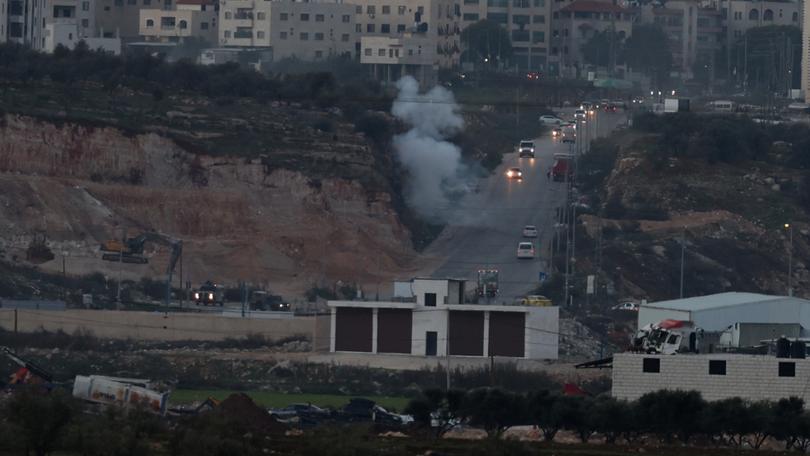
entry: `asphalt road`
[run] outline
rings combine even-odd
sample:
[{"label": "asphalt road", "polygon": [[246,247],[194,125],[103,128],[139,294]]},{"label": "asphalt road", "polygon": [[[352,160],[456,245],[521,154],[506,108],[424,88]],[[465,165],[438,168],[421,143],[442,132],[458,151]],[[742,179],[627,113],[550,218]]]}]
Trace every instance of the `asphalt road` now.
[{"label": "asphalt road", "polygon": [[[430,276],[440,278],[465,278],[471,281],[467,288],[474,288],[479,268],[498,269],[500,273],[500,294],[489,303],[512,303],[538,286],[540,273],[548,270],[550,246],[554,228],[556,208],[564,204],[566,193],[566,184],[548,179],[546,173],[553,164],[553,154],[559,152],[572,152],[575,146],[564,144],[548,135],[535,138],[536,159],[518,158],[516,152],[505,155],[502,165],[489,177],[481,181],[479,191],[468,193],[457,206],[449,210],[449,225],[426,253],[435,258],[442,258]],[[586,137],[604,136],[627,119],[623,113],[596,112],[596,119],[589,119],[590,124],[577,133],[578,147],[585,148],[588,141],[582,141]],[[534,260],[516,259],[517,244],[522,241],[534,241],[537,256]],[[538,239],[522,239],[522,230],[525,225],[535,225],[538,230]],[[521,182],[508,179],[505,174],[510,167],[520,167],[524,175]],[[565,119],[570,119],[571,109],[561,114]]]}]

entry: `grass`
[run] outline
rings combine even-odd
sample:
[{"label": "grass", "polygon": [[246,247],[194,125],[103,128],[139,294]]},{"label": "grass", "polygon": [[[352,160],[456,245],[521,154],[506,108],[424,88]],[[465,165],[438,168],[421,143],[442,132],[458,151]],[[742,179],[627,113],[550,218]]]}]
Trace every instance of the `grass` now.
[{"label": "grass", "polygon": [[[348,403],[351,396],[342,395],[286,393],[255,391],[245,391],[257,404],[267,408],[279,408],[295,403],[310,403],[322,407],[338,408]],[[219,400],[225,399],[228,395],[238,392],[223,389],[209,390],[177,389],[170,394],[170,403],[175,404],[186,404],[212,397]],[[403,411],[409,400],[405,397],[377,396],[363,396],[374,401],[379,405],[389,410]]]}]

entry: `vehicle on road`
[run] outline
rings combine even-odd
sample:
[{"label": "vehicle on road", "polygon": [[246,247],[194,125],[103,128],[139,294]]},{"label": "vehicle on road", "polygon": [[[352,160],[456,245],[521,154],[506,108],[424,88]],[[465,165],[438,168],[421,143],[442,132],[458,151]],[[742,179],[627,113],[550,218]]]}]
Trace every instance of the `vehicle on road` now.
[{"label": "vehicle on road", "polygon": [[517,250],[517,259],[534,259],[535,255],[535,251],[534,244],[530,242],[519,242]]},{"label": "vehicle on road", "polygon": [[566,121],[562,123],[561,122],[560,126],[563,131],[568,128],[575,129],[576,129],[576,122],[570,121]]},{"label": "vehicle on road", "polygon": [[478,297],[494,297],[498,295],[499,289],[499,271],[496,269],[482,269],[478,271],[477,291]]},{"label": "vehicle on road", "polygon": [[604,111],[607,112],[617,112],[617,106],[611,103],[606,105],[605,104]]},{"label": "vehicle on road", "polygon": [[224,305],[224,292],[220,286],[211,281],[207,281],[192,293],[192,301],[197,305],[217,305],[221,307]]},{"label": "vehicle on road", "polygon": [[562,141],[562,143],[567,144],[573,144],[576,142],[575,135],[571,134],[563,134]]},{"label": "vehicle on road", "polygon": [[554,127],[551,131],[551,135],[556,138],[561,136],[562,134],[562,129],[559,127]]},{"label": "vehicle on road", "polygon": [[540,122],[545,125],[559,125],[563,122],[562,119],[552,115],[542,115],[539,119]]},{"label": "vehicle on road", "polygon": [[533,141],[527,140],[522,140],[519,145],[519,158],[535,158],[535,146]]},{"label": "vehicle on road", "polygon": [[510,179],[521,180],[522,178],[522,173],[521,169],[517,167],[512,167],[514,168],[508,168],[510,169],[506,172],[506,176]]},{"label": "vehicle on road", "polygon": [[698,327],[691,321],[667,319],[656,323],[650,323],[639,329],[633,340],[632,351],[670,355],[681,353],[698,353],[699,351],[704,332],[702,328]]},{"label": "vehicle on road", "polygon": [[542,295],[528,295],[519,301],[521,305],[535,306],[539,306],[543,307],[548,306],[552,306],[552,301],[548,298]]},{"label": "vehicle on road", "polygon": [[538,232],[536,226],[532,225],[525,225],[522,232],[523,237],[531,238],[535,238],[538,236]]},{"label": "vehicle on road", "polygon": [[633,311],[638,312],[639,310],[639,306],[637,303],[633,302],[624,302],[611,307],[612,310],[619,311]]},{"label": "vehicle on road", "polygon": [[592,105],[592,103],[588,101],[583,101],[580,105],[580,110],[587,111],[591,109]]},{"label": "vehicle on road", "polygon": [[555,154],[555,160],[551,170],[551,176],[554,181],[561,182],[566,180],[566,177],[571,178],[573,171],[571,165],[570,167],[572,157],[570,155],[562,154]]},{"label": "vehicle on road", "polygon": [[250,310],[255,311],[266,311],[289,312],[291,308],[290,304],[284,301],[282,297],[277,295],[272,295],[263,290],[257,290],[252,293],[250,304]]},{"label": "vehicle on road", "polygon": [[577,119],[585,119],[586,117],[586,111],[582,109],[579,109],[574,112],[574,118]]}]

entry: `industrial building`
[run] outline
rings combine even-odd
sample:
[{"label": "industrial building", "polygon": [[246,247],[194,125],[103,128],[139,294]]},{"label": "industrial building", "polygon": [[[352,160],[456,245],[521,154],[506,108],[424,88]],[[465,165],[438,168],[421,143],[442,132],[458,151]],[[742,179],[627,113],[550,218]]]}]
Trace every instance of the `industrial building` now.
[{"label": "industrial building", "polygon": [[639,309],[638,320],[638,327],[641,328],[648,324],[654,324],[666,319],[690,321],[707,332],[720,332],[738,323],[781,324],[798,324],[802,327],[801,336],[806,338],[810,325],[810,301],[794,297],[735,292],[728,292],[719,294],[642,304]]},{"label": "industrial building", "polygon": [[695,390],[701,393],[704,399],[712,401],[735,397],[740,397],[750,401],[765,400],[775,401],[779,399],[794,396],[804,399],[806,404],[810,403],[810,390],[807,386],[810,378],[810,360],[761,355],[723,354],[698,355],[694,354],[672,355],[655,355],[631,353],[613,355],[612,395],[617,399],[636,400],[645,394],[663,389]]},{"label": "industrial building", "polygon": [[465,303],[465,280],[418,278],[407,282],[395,282],[395,299],[389,302],[343,301],[328,301],[331,311],[330,351],[378,354],[398,354],[420,356],[454,356],[484,357],[491,356],[532,359],[558,359],[559,308],[555,307],[514,306],[471,304]]}]

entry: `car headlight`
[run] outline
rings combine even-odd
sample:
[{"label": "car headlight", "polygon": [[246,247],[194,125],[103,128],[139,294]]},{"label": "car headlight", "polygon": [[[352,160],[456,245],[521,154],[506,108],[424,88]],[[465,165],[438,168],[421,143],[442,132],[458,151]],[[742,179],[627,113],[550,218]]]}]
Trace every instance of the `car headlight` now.
[{"label": "car headlight", "polygon": [[199,299],[200,296],[198,292],[197,294],[195,291],[194,295],[194,299]]},{"label": "car headlight", "polygon": [[209,293],[208,295],[208,299],[211,300],[215,299],[214,298],[214,297],[213,293]]},{"label": "car headlight", "polygon": [[513,174],[513,173],[511,170],[507,172],[507,176],[511,177]]}]

